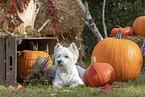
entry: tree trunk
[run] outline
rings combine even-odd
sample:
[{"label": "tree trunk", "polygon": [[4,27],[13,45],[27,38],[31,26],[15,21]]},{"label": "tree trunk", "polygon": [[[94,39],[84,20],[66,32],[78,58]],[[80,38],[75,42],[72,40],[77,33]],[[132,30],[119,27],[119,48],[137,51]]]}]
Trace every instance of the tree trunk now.
[{"label": "tree trunk", "polygon": [[[86,21],[87,19],[86,23],[91,30],[98,39],[98,41],[102,40],[103,38],[101,34],[96,26],[96,24],[95,24],[93,19],[88,9],[88,8],[84,6],[81,0],[75,0],[82,10],[83,12],[86,16]],[[87,6],[87,2],[86,5]]]},{"label": "tree trunk", "polygon": [[104,0],[103,5],[102,16],[103,24],[105,36],[105,38],[109,37],[107,35],[107,32],[105,22],[105,6],[106,0]]}]

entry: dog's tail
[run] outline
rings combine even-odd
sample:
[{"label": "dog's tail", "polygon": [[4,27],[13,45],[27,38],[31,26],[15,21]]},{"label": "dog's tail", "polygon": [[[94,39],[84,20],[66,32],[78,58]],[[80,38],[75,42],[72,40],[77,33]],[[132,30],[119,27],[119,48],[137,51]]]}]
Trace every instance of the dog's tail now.
[{"label": "dog's tail", "polygon": [[85,71],[86,70],[81,67],[77,65],[76,65],[79,75],[83,82],[83,76]]}]

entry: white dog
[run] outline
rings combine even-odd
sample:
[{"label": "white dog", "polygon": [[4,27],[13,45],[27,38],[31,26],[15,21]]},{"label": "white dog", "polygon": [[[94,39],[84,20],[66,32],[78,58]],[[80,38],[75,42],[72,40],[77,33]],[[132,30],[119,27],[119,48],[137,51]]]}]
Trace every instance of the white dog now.
[{"label": "white dog", "polygon": [[53,88],[61,88],[68,85],[71,87],[69,88],[73,88],[81,84],[84,84],[83,80],[83,76],[85,69],[84,69],[79,66],[75,65],[77,61],[79,54],[79,52],[75,44],[73,43],[68,47],[63,47],[61,44],[57,43],[56,47],[55,45],[54,54],[55,64],[58,68],[56,72],[56,74],[55,78],[53,82]]}]

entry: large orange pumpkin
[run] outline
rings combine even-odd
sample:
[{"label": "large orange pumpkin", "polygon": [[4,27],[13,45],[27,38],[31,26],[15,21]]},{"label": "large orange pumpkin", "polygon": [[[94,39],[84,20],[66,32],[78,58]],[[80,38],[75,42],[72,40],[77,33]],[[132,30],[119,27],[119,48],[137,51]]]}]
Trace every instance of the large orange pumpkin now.
[{"label": "large orange pumpkin", "polygon": [[145,16],[141,16],[139,17],[135,20],[133,24],[133,28],[135,35],[137,35],[144,36],[145,38]]},{"label": "large orange pumpkin", "polygon": [[[86,86],[90,86],[94,87],[103,86],[107,83],[108,84],[112,84],[115,80],[115,72],[114,68],[109,64],[107,63],[100,63],[92,62],[90,66],[88,67],[84,73],[83,78],[84,82]],[[91,57],[94,58],[96,57]]]},{"label": "large orange pumpkin", "polygon": [[111,36],[114,37],[115,37],[118,31],[121,30],[122,30],[122,36],[133,36],[133,31],[132,27],[128,26],[129,27],[121,28],[113,28],[111,31]]},{"label": "large orange pumpkin", "polygon": [[[24,50],[25,51],[21,51],[18,55],[18,60],[17,58],[18,62],[18,80],[22,81],[24,79],[32,72],[31,70],[33,69],[33,65],[38,56],[48,57],[49,55],[43,51],[38,51]],[[51,63],[47,66],[51,66],[52,64],[52,62],[51,57],[49,63]]]},{"label": "large orange pumpkin", "polygon": [[124,39],[118,39],[119,37],[121,38],[121,35],[119,34],[118,33],[116,38],[107,38],[100,41],[95,47],[93,51],[92,56],[95,56],[96,58],[96,62],[101,63],[108,63],[113,66],[114,70],[115,68],[116,76],[116,81],[124,81],[133,80],[137,77],[140,72],[141,68],[143,64],[143,58],[141,50],[138,45],[134,42],[130,40]]}]

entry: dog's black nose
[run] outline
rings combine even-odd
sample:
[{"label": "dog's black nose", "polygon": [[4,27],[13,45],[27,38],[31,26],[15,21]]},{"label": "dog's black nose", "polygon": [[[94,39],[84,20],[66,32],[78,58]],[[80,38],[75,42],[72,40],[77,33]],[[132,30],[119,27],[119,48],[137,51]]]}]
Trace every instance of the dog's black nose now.
[{"label": "dog's black nose", "polygon": [[59,66],[62,62],[60,59],[58,62]]}]

